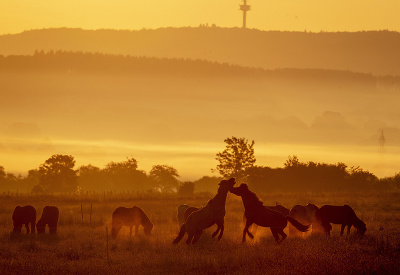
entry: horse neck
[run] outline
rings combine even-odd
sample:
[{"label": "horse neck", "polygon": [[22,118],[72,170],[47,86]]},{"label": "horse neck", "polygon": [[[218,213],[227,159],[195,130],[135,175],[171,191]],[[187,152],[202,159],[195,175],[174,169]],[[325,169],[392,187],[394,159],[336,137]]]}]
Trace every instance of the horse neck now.
[{"label": "horse neck", "polygon": [[141,215],[142,226],[144,226],[144,227],[152,225],[152,222],[151,224],[150,220],[144,212],[145,211],[140,211]]},{"label": "horse neck", "polygon": [[245,208],[249,208],[248,209],[257,207],[258,205],[262,205],[259,201],[255,201],[255,200],[248,196],[242,196],[242,200]]},{"label": "horse neck", "polygon": [[225,206],[228,190],[218,190],[218,193],[216,195],[210,202],[212,202],[213,205],[224,206]]}]

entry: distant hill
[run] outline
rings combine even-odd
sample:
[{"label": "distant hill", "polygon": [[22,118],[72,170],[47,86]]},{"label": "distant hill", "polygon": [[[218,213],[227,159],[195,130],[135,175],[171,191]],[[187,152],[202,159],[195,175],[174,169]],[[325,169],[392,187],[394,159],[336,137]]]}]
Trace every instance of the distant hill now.
[{"label": "distant hill", "polygon": [[199,59],[252,67],[268,69],[293,68],[310,69],[346,70],[377,75],[400,75],[400,33],[387,31],[324,33],[262,31],[250,29],[207,27],[197,28],[166,28],[154,30],[127,31],[111,30],[98,30],[94,31],[78,29],[48,29],[27,31],[19,34],[0,36],[0,55],[32,55],[36,50],[41,51],[57,50],[91,52],[165,58]]},{"label": "distant hill", "polygon": [[248,80],[275,82],[282,84],[288,81],[305,82],[311,82],[317,85],[336,87],[356,85],[358,90],[364,86],[364,92],[369,92],[375,90],[377,86],[393,86],[397,91],[400,86],[400,76],[375,76],[370,74],[347,71],[320,69],[280,69],[268,70],[260,68],[246,67],[224,63],[213,62],[205,60],[195,60],[171,58],[139,57],[94,53],[59,51],[53,52],[35,51],[34,55],[18,55],[0,56],[0,72],[15,73],[55,73],[81,75],[92,74],[120,75],[154,77],[166,76],[173,77],[214,78],[212,77],[240,78]]}]

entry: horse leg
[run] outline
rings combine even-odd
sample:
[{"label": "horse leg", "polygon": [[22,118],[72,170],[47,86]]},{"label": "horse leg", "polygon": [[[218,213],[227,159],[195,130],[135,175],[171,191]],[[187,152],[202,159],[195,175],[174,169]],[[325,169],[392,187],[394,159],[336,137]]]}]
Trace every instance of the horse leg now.
[{"label": "horse leg", "polygon": [[275,239],[277,244],[279,244],[280,243],[279,238],[279,236],[277,230],[274,228],[270,228],[273,235]]},{"label": "horse leg", "polygon": [[342,224],[341,227],[340,237],[341,236],[342,236],[345,228],[346,226],[346,224]]},{"label": "horse leg", "polygon": [[203,230],[198,230],[200,231],[196,231],[196,234],[195,232],[194,237],[192,241],[192,244],[195,244],[200,238],[203,232]]},{"label": "horse leg", "polygon": [[130,226],[130,238],[132,235],[132,226]]},{"label": "horse leg", "polygon": [[218,241],[219,240],[222,238],[224,230],[224,224],[222,224],[220,228],[220,233],[218,237]]},{"label": "horse leg", "polygon": [[278,233],[282,236],[282,240],[281,238],[280,243],[285,239],[286,239],[287,235],[287,234],[284,233],[283,228],[279,230]]},{"label": "horse leg", "polygon": [[32,221],[31,224],[31,233],[34,234],[35,232],[35,222]]},{"label": "horse leg", "polygon": [[188,231],[188,239],[186,240],[186,244],[189,245],[192,241],[193,237],[194,239],[194,234],[193,233],[189,233]]},{"label": "horse leg", "polygon": [[350,230],[352,225],[346,225],[348,226],[347,231],[347,235],[351,234],[350,233]]},{"label": "horse leg", "polygon": [[253,240],[254,236],[249,232],[249,228],[252,224],[252,222],[249,222],[247,219],[246,224],[243,231],[242,243],[244,243],[246,240],[246,234],[248,234],[250,238],[252,238]]},{"label": "horse leg", "polygon": [[26,223],[25,225],[27,232],[28,235],[30,232],[29,227],[29,223]]},{"label": "horse leg", "polygon": [[139,225],[135,225],[135,236],[137,236],[138,235],[138,231]]},{"label": "horse leg", "polygon": [[219,225],[216,226],[218,226],[216,231],[212,234],[212,237],[215,237],[218,233],[220,230],[221,229]]}]

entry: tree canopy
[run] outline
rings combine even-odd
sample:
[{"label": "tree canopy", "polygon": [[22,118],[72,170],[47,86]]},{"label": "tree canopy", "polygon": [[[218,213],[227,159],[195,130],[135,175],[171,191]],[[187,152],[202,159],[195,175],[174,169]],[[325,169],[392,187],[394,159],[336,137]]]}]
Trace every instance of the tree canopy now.
[{"label": "tree canopy", "polygon": [[180,177],[177,170],[174,167],[166,165],[154,165],[149,174],[151,178],[155,188],[161,191],[162,192],[171,192],[176,190],[179,186],[179,182],[177,178]]},{"label": "tree canopy", "polygon": [[57,154],[52,156],[46,160],[44,164],[40,165],[38,172],[39,174],[39,183],[45,191],[52,192],[69,192],[76,191],[78,185],[77,176],[77,171],[74,170],[75,162],[74,158],[70,155],[61,155]]},{"label": "tree canopy", "polygon": [[231,137],[233,138],[227,138],[223,141],[226,143],[226,147],[224,151],[217,153],[216,159],[219,163],[216,168],[220,175],[224,177],[235,177],[239,181],[245,178],[249,174],[245,171],[254,166],[256,159],[254,153],[254,140],[250,142],[244,138]]}]

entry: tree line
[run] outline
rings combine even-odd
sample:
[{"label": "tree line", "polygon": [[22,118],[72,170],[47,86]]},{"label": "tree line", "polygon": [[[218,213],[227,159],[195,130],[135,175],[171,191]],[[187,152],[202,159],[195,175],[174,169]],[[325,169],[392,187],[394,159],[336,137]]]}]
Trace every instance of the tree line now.
[{"label": "tree line", "polygon": [[111,74],[158,75],[188,75],[208,77],[219,76],[232,76],[280,79],[289,77],[293,79],[307,79],[324,83],[327,81],[346,83],[353,82],[359,85],[363,85],[367,88],[373,88],[378,84],[381,86],[400,87],[400,77],[396,76],[374,76],[369,74],[337,70],[315,69],[279,69],[269,70],[258,68],[246,67],[230,64],[197,59],[144,57],[75,51],[50,51],[36,50],[33,55],[14,55],[4,56],[0,55],[0,72],[33,72],[37,73],[56,72],[65,74],[99,73]]},{"label": "tree line", "polygon": [[257,166],[254,150],[255,142],[243,138],[231,137],[224,140],[226,146],[224,150],[216,154],[216,159],[218,163],[214,172],[218,172],[219,176],[205,176],[195,181],[180,181],[177,169],[168,165],[154,165],[148,173],[139,169],[137,159],[128,156],[124,162],[111,162],[101,168],[88,164],[75,169],[75,158],[70,155],[53,155],[36,169],[30,170],[26,177],[5,172],[4,167],[0,166],[0,190],[5,191],[9,190],[25,192],[42,193],[96,191],[129,191],[144,192],[177,193],[183,195],[190,195],[196,192],[216,191],[218,182],[223,178],[235,177],[238,182],[247,182],[251,189],[256,192],[315,192],[348,191],[400,190],[400,172],[391,177],[379,178],[372,173],[359,167],[349,167],[343,163],[332,164],[300,161],[297,156],[289,156],[283,167],[273,168],[266,166]]}]

